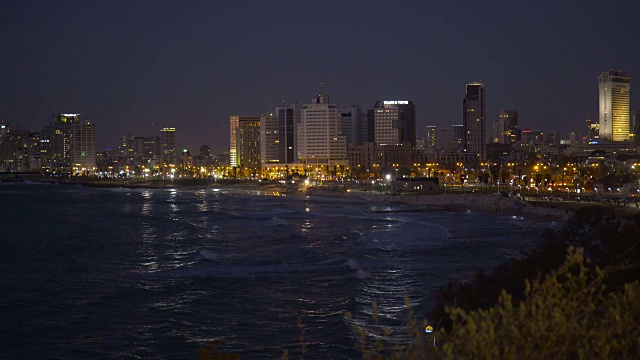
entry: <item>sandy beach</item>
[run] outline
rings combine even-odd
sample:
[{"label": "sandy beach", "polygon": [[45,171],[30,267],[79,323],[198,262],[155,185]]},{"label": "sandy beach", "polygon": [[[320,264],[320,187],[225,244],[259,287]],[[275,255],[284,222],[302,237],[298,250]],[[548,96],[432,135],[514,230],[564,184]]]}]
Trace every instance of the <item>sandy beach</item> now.
[{"label": "sandy beach", "polygon": [[[211,181],[207,179],[183,179],[159,181],[145,181],[86,179],[48,179],[28,180],[33,182],[55,183],[63,185],[78,185],[90,187],[141,188],[161,189],[166,188],[209,188],[254,195],[306,197],[330,197],[343,200],[354,199],[376,203],[397,204],[409,205],[415,207],[415,211],[477,211],[489,213],[498,213],[510,216],[520,216],[545,220],[563,221],[571,216],[578,208],[595,204],[591,203],[537,201],[526,201],[517,197],[506,197],[496,193],[461,193],[449,194],[435,193],[427,194],[411,193],[395,194],[365,191],[354,189],[314,186],[304,190],[285,187],[276,182],[251,182],[236,180]],[[628,207],[613,207],[616,212],[624,216],[635,213],[638,209]]]}]

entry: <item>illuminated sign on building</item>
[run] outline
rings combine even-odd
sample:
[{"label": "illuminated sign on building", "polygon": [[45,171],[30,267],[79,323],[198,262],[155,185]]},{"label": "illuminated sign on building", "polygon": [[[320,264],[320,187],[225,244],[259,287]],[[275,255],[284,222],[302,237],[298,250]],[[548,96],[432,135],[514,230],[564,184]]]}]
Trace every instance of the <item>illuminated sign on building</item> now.
[{"label": "illuminated sign on building", "polygon": [[384,101],[383,104],[386,105],[408,105],[409,103],[409,101]]}]

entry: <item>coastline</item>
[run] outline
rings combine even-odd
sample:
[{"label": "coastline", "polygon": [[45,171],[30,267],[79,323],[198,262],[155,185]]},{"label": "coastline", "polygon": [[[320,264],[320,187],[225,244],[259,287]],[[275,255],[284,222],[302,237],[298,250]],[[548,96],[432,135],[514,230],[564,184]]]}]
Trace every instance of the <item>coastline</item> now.
[{"label": "coastline", "polygon": [[[412,206],[416,212],[425,211],[474,211],[499,214],[509,216],[518,216],[545,221],[563,221],[571,217],[576,210],[580,207],[597,204],[591,203],[584,204],[540,201],[525,201],[519,198],[507,197],[494,193],[419,194],[405,193],[400,195],[371,192],[341,188],[313,187],[304,191],[292,188],[285,188],[279,183],[265,183],[247,182],[235,180],[225,180],[213,183],[207,179],[177,179],[173,181],[163,181],[157,180],[149,181],[68,179],[38,179],[24,179],[28,182],[37,183],[69,185],[104,188],[147,189],[168,189],[175,188],[198,189],[217,189],[232,193],[245,194],[261,196],[283,196],[304,198],[308,197],[331,198],[346,200],[356,200],[382,204],[398,204]],[[626,216],[636,209],[626,208],[612,208]]]}]

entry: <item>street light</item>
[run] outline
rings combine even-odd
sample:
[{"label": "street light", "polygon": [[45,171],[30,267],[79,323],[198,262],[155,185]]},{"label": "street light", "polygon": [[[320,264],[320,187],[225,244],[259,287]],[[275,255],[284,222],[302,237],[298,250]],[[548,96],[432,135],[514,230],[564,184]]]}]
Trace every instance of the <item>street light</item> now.
[{"label": "street light", "polygon": [[425,330],[426,333],[433,333],[433,338],[434,344],[434,348],[436,347],[435,332],[434,334],[433,331],[433,327],[431,326],[427,326]]}]

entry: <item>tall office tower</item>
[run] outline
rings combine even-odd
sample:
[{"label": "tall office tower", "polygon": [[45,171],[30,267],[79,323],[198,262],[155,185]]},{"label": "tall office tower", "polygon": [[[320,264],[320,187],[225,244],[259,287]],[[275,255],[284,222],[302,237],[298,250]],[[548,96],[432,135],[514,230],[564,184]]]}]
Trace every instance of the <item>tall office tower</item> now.
[{"label": "tall office tower", "polygon": [[72,126],[71,150],[72,156],[72,165],[74,172],[81,172],[94,170],[96,166],[96,135],[95,124],[85,120],[79,123],[74,123]]},{"label": "tall office tower", "polygon": [[443,151],[448,152],[452,150],[453,148],[453,144],[451,134],[451,129],[447,128],[440,128],[438,134],[436,138],[436,142],[437,148]]},{"label": "tall office tower", "polygon": [[44,147],[43,151],[45,159],[45,167],[52,171],[70,172],[72,161],[71,147],[72,125],[80,123],[80,118],[81,114],[54,114],[51,123],[47,124],[43,130],[42,135]]},{"label": "tall office tower", "polygon": [[260,152],[260,132],[261,126],[259,117],[252,119],[241,118],[236,132],[237,158],[237,166],[241,168],[253,170],[254,175],[261,167]]},{"label": "tall office tower", "polygon": [[283,156],[281,156],[281,143],[280,145],[281,138],[279,130],[280,128],[277,114],[271,113],[260,117],[260,158],[262,164],[277,164],[282,163]]},{"label": "tall office tower", "polygon": [[621,72],[610,70],[601,73],[598,77],[599,87],[599,114],[600,132],[599,137],[615,141],[624,141],[629,139],[630,109],[630,84],[631,78],[627,75]]},{"label": "tall office tower", "polygon": [[132,156],[134,151],[134,137],[131,133],[126,135],[122,135],[120,138],[119,154],[122,156],[127,157]]},{"label": "tall office tower", "polygon": [[240,121],[260,121],[260,116],[230,116],[230,139],[229,156],[230,166],[234,167],[238,165],[237,154],[237,131]]},{"label": "tall office tower", "polygon": [[347,156],[346,149],[346,138],[340,134],[341,126],[341,113],[335,104],[329,104],[329,98],[321,92],[316,98],[312,99],[310,104],[303,105],[301,111],[301,120],[297,129],[297,146],[298,158],[301,163],[323,165],[341,165],[346,163]]},{"label": "tall office tower", "polygon": [[498,118],[494,119],[493,136],[493,142],[504,144],[511,144],[515,143],[518,139],[518,135],[519,131],[518,126],[518,112],[515,110],[500,110]]},{"label": "tall office tower", "polygon": [[633,134],[634,143],[639,145],[640,141],[640,110],[635,110],[633,113],[630,128],[630,130]]},{"label": "tall office tower", "polygon": [[477,155],[480,160],[486,160],[486,134],[485,111],[485,91],[484,84],[479,82],[474,82],[466,84],[466,95],[463,101],[463,114],[464,136],[465,152]]},{"label": "tall office tower", "polygon": [[29,132],[28,130],[13,129],[7,124],[3,124],[4,128],[4,133],[2,133],[2,138],[0,138],[0,171],[8,172],[25,170],[25,163],[29,162],[24,161],[27,154],[25,150],[28,144]]},{"label": "tall office tower", "polygon": [[286,107],[276,107],[276,114],[278,121],[278,125],[279,143],[280,147],[279,152],[280,153],[279,157],[280,163],[293,163],[297,162],[296,139],[297,135],[296,131],[298,123],[300,123],[301,107],[299,103],[294,103]]},{"label": "tall office tower", "polygon": [[176,156],[176,139],[175,137],[176,133],[176,129],[172,127],[165,127],[160,130],[161,152],[162,156]]},{"label": "tall office tower", "polygon": [[437,126],[429,125],[431,126],[426,126],[426,133],[424,147],[427,149],[436,149],[437,147]]},{"label": "tall office tower", "polygon": [[374,108],[374,113],[375,141],[377,145],[394,145],[411,144],[411,148],[415,148],[416,138],[416,118],[415,107],[412,101],[400,100],[394,100],[390,101],[384,101],[380,107]]},{"label": "tall office tower", "polygon": [[350,109],[342,113],[341,118],[342,123],[341,134],[345,136],[348,146],[362,145],[362,122],[364,118],[366,122],[366,116],[362,112],[361,108],[357,105],[353,105]]},{"label": "tall office tower", "polygon": [[463,152],[465,148],[465,130],[464,125],[451,125],[452,139],[452,149],[456,152]]},{"label": "tall office tower", "polygon": [[137,157],[146,160],[151,159],[155,155],[159,155],[161,151],[157,149],[160,142],[159,137],[149,136],[135,136],[133,140],[133,154]]},{"label": "tall office tower", "polygon": [[373,110],[379,106],[380,101],[376,101],[374,105],[374,109],[368,109],[366,115],[366,121],[362,122],[361,134],[361,138],[364,143],[369,142],[373,143],[375,140],[375,117],[374,113],[376,112]]}]

